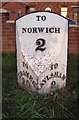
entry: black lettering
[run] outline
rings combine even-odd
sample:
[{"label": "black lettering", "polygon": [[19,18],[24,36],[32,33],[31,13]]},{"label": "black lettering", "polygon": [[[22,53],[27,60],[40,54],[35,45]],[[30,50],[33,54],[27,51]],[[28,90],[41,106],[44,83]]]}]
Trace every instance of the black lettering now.
[{"label": "black lettering", "polygon": [[29,78],[29,73],[27,73],[27,78]]},{"label": "black lettering", "polygon": [[53,77],[50,76],[49,78],[48,74],[44,79],[46,79],[46,81],[47,81]]},{"label": "black lettering", "polygon": [[46,33],[48,33],[48,28],[46,28]]},{"label": "black lettering", "polygon": [[35,81],[32,81],[32,83],[33,85]]},{"label": "black lettering", "polygon": [[27,30],[29,34],[30,33],[32,32],[32,28],[28,28]]},{"label": "black lettering", "polygon": [[49,28],[49,32],[52,33],[54,33],[54,29],[56,28]]},{"label": "black lettering", "polygon": [[46,16],[42,16],[41,18],[44,22],[46,20]]},{"label": "black lettering", "polygon": [[22,84],[25,85],[25,80],[26,79],[22,78]]},{"label": "black lettering", "polygon": [[27,79],[26,84],[30,89],[30,83]]},{"label": "black lettering", "polygon": [[54,77],[58,77],[58,72],[55,72],[54,75]]},{"label": "black lettering", "polygon": [[54,81],[51,82],[51,87],[56,85],[56,82]]},{"label": "black lettering", "polygon": [[30,75],[29,79],[32,80],[33,80],[33,77]]},{"label": "black lettering", "polygon": [[45,42],[45,40],[41,38],[39,38],[38,40],[37,38],[36,44],[38,45],[35,50],[36,52],[38,50],[43,51],[47,48],[45,46],[44,48]]},{"label": "black lettering", "polygon": [[24,70],[22,73],[22,76],[25,76],[26,75]]},{"label": "black lettering", "polygon": [[54,66],[55,70],[58,66],[58,65],[57,62]]},{"label": "black lettering", "polygon": [[35,26],[33,29],[33,33],[37,33],[37,28]]},{"label": "black lettering", "polygon": [[55,65],[51,64],[51,70],[53,70],[54,66]]},{"label": "black lettering", "polygon": [[45,77],[46,81],[49,80],[49,77],[47,76]]},{"label": "black lettering", "polygon": [[62,73],[60,73],[58,77],[61,78],[62,78]]},{"label": "black lettering", "polygon": [[45,21],[46,20],[46,16],[42,15],[44,16],[35,16],[37,17],[37,21],[41,21],[39,20]]},{"label": "black lettering", "polygon": [[55,33],[60,33],[60,28],[55,28]]},{"label": "black lettering", "polygon": [[28,70],[28,64],[24,62],[23,63],[23,67],[26,67]]},{"label": "black lettering", "polygon": [[42,83],[40,84],[41,88],[43,87],[45,83]]},{"label": "black lettering", "polygon": [[42,34],[45,28],[43,27],[44,28],[40,27],[38,29],[39,33],[42,32]]},{"label": "black lettering", "polygon": [[36,88],[37,88],[38,83],[37,83],[34,81],[32,81],[33,86]]},{"label": "black lettering", "polygon": [[[22,33],[28,33],[26,32],[31,33],[44,33],[42,32],[49,33],[60,33],[60,28],[53,27],[47,28],[49,27],[44,28],[46,27],[32,27],[34,28],[30,27],[28,28],[22,28]],[[47,16],[43,16],[40,18],[44,21],[46,18],[45,17]],[[39,18],[38,16],[38,20],[39,22]]]},{"label": "black lettering", "polygon": [[35,16],[37,17],[37,21],[40,21],[41,16]]},{"label": "black lettering", "polygon": [[46,80],[44,79],[43,78],[42,82],[46,83]]},{"label": "black lettering", "polygon": [[22,33],[25,33],[27,28],[22,28]]},{"label": "black lettering", "polygon": [[20,77],[22,76],[22,72],[21,70],[18,74],[19,78]]},{"label": "black lettering", "polygon": [[54,77],[54,75],[55,74],[51,73],[51,77]]},{"label": "black lettering", "polygon": [[67,78],[66,77],[64,74],[62,77],[63,80]]}]

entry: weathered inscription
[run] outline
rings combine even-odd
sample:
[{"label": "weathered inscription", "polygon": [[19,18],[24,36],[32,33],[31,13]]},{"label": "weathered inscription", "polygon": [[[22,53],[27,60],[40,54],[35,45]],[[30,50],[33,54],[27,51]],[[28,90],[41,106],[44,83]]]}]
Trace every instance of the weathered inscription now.
[{"label": "weathered inscription", "polygon": [[[32,85],[37,89],[41,89],[47,82],[48,81],[51,79],[52,79],[51,86],[55,86],[56,85],[56,81],[54,81],[54,78],[59,78],[64,81],[66,78],[66,76],[62,73],[58,71],[52,72],[52,70],[50,74],[45,76],[44,79],[43,78],[40,84],[40,87],[38,87],[38,82],[35,82],[33,77],[28,71],[28,63],[25,63],[23,60],[23,68],[24,66],[27,70],[20,71],[18,74],[18,77],[22,80],[22,84],[25,85],[29,86],[30,88],[30,81]],[[51,70],[57,69],[58,67],[58,63],[54,63],[56,64],[51,64],[50,67]]]},{"label": "weathered inscription", "polygon": [[[17,48],[18,74],[18,81],[22,86],[22,87],[30,89],[39,93],[47,93],[56,89],[54,88],[59,88],[59,89],[65,86],[66,80],[66,75],[67,57],[67,51],[68,27],[68,20],[65,19],[61,16],[53,13],[45,12],[35,12],[37,13],[32,13],[23,17],[19,20],[19,19],[17,20],[16,25],[17,31],[16,29],[17,37],[17,42],[16,42],[18,47]],[[53,23],[52,21],[53,19]],[[63,44],[63,48],[62,46]],[[64,57],[61,57],[62,56]]]},{"label": "weathered inscription", "polygon": [[20,71],[18,74],[19,79],[23,80],[22,81],[22,84],[25,85],[27,85],[28,82],[30,87],[30,81],[32,85],[36,88],[37,88],[37,86],[38,82],[37,84],[33,79],[32,75],[29,75],[31,74],[26,71]]},{"label": "weathered inscription", "polygon": [[23,63],[23,68],[24,66],[27,70],[28,68],[28,64],[24,62]]},{"label": "weathered inscription", "polygon": [[[44,78],[40,84],[41,88],[45,85],[45,83],[51,79],[58,78],[59,78],[64,81],[66,78],[66,76],[62,73],[61,73],[58,71],[54,72],[53,72],[48,75]],[[55,86],[56,84],[56,83],[53,79],[52,83],[53,82]]]},{"label": "weathered inscription", "polygon": [[20,71],[18,74],[19,79],[23,80],[22,81],[22,84],[26,86],[30,86],[29,87],[31,86],[30,83],[37,89],[38,85],[38,83],[33,80],[33,76],[28,72],[28,63],[27,63],[23,61],[22,64],[23,62],[23,67],[27,69],[26,70]]}]

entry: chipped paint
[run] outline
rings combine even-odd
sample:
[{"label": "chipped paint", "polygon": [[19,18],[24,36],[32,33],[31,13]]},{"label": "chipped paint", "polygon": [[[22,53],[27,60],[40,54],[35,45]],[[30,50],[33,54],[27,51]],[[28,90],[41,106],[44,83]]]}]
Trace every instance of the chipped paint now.
[{"label": "chipped paint", "polygon": [[[16,21],[16,34],[17,52],[17,68],[18,84],[25,89],[28,89],[41,94],[47,93],[51,93],[51,92],[61,88],[65,86],[66,85],[66,81],[67,75],[66,77],[67,61],[67,52],[68,34],[68,20],[57,14],[48,12],[34,12],[36,13],[32,13],[21,18]],[[37,20],[37,15],[38,17],[40,14],[40,16]],[[49,29],[49,32],[45,32],[45,30],[48,31]],[[53,20],[54,18],[54,22]],[[38,29],[38,33],[37,31]]]}]

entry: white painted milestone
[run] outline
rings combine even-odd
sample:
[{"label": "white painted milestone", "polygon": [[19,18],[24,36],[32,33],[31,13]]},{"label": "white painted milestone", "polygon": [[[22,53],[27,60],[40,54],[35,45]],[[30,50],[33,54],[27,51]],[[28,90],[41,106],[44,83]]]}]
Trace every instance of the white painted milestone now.
[{"label": "white painted milestone", "polygon": [[68,20],[65,18],[57,14],[49,12],[34,12],[36,13],[31,13],[24,16],[16,20],[16,38],[17,56],[17,67],[18,83],[22,88],[31,90],[38,93],[42,94],[46,93],[47,94],[52,92],[65,86],[66,84],[67,72],[67,56],[68,38]]}]

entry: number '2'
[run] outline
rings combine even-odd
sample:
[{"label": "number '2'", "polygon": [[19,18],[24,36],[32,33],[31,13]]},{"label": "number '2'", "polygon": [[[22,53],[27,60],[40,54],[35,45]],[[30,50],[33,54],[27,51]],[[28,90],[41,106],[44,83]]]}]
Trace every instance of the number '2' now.
[{"label": "number '2'", "polygon": [[41,38],[40,38],[36,40],[36,45],[38,45],[35,50],[37,51],[38,50],[43,51],[47,48],[45,46],[44,48],[45,42],[45,40]]}]

